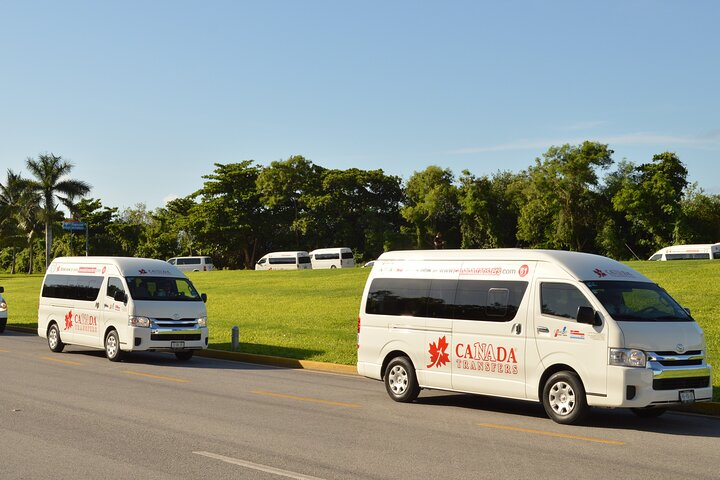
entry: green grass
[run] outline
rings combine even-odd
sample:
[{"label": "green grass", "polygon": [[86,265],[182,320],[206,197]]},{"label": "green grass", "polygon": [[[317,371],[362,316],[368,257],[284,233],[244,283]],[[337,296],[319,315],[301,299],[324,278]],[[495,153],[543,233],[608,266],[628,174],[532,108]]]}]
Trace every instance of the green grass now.
[{"label": "green grass", "polygon": [[[356,360],[356,340],[357,318],[361,294],[370,269],[357,268],[338,270],[291,271],[221,271],[189,273],[199,291],[207,293],[211,348],[230,350],[232,326],[237,325],[240,331],[240,350],[244,352],[353,365]],[[663,286],[684,306],[689,308],[705,333],[708,347],[708,361],[716,367],[720,366],[720,304],[717,296],[720,279],[720,261],[658,262],[635,261],[627,264]],[[5,287],[5,297],[10,305],[10,325],[36,328],[38,298],[42,275],[0,275],[0,285]],[[714,381],[716,399],[720,399],[720,374],[715,374]]]}]

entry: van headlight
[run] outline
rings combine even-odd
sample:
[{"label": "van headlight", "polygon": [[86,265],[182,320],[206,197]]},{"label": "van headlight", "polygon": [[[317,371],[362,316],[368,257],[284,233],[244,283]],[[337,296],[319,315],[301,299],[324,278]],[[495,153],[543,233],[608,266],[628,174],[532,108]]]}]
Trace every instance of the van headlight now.
[{"label": "van headlight", "polygon": [[128,325],[134,327],[150,327],[151,323],[151,321],[148,317],[138,316],[130,316],[129,318]]},{"label": "van headlight", "polygon": [[635,349],[622,349],[610,348],[609,364],[615,366],[637,367],[642,368],[646,367],[647,358],[645,352]]},{"label": "van headlight", "polygon": [[206,327],[207,325],[207,317],[198,317],[197,320],[197,325],[200,327]]},{"label": "van headlight", "polygon": [[0,301],[0,311],[6,311],[7,309],[7,303],[4,301]]}]

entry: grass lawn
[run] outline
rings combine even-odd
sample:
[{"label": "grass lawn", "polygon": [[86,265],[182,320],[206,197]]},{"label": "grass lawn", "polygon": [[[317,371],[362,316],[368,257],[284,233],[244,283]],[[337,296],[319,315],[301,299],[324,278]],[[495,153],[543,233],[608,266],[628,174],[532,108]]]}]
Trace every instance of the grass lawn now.
[{"label": "grass lawn", "polygon": [[[352,269],[297,271],[234,271],[188,272],[199,291],[209,294],[208,304],[211,348],[230,350],[231,330],[235,324],[239,327],[241,352],[354,365],[356,358],[357,318],[361,294],[370,269]],[[720,261],[657,262],[637,261],[626,263],[660,284],[684,306],[688,307],[706,334],[709,364],[720,367],[720,302],[716,297],[720,280]],[[0,285],[5,287],[5,297],[9,305],[9,324],[36,329],[38,298],[42,275],[14,275],[0,274]],[[714,376],[715,400],[720,399],[720,373]]]}]

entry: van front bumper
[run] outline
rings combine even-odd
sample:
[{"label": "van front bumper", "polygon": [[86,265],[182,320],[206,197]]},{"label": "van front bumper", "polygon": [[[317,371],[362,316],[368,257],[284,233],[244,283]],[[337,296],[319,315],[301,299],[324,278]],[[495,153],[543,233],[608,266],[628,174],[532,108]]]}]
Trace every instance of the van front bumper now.
[{"label": "van front bumper", "polygon": [[168,327],[156,327],[148,328],[134,327],[132,330],[132,345],[129,345],[133,351],[144,351],[167,350],[174,351],[208,349],[208,331],[207,327],[188,328],[186,327],[172,328]]},{"label": "van front bumper", "polygon": [[664,368],[649,363],[647,368],[640,368],[608,366],[608,397],[588,397],[589,403],[597,406],[638,408],[671,406],[712,400],[712,369],[710,365]]}]

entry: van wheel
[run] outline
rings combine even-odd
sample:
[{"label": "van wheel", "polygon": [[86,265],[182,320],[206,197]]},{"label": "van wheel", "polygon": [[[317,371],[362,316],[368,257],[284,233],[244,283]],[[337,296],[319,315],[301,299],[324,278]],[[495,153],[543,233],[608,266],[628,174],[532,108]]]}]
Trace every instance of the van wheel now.
[{"label": "van wheel", "polygon": [[386,389],[389,395],[394,401],[401,402],[411,402],[418,397],[420,389],[418,384],[414,367],[411,361],[406,357],[403,356],[395,358],[388,364],[384,378]]},{"label": "van wheel", "polygon": [[186,361],[190,360],[193,356],[194,352],[193,350],[183,350],[185,351],[181,351],[175,352],[175,354],[176,358],[181,361]]},{"label": "van wheel", "polygon": [[330,269],[331,268],[332,269],[336,269],[336,265],[331,265]]},{"label": "van wheel", "polygon": [[47,339],[48,345],[51,351],[57,353],[62,352],[65,346],[61,339],[59,330],[57,324],[53,323],[48,330],[47,335]]},{"label": "van wheel", "polygon": [[567,371],[563,371],[554,374],[548,379],[543,390],[543,405],[548,416],[554,421],[561,424],[571,424],[580,421],[588,412],[589,408],[586,400],[584,388],[579,378],[575,373]]},{"label": "van wheel", "polygon": [[641,418],[655,418],[660,416],[668,410],[666,408],[658,407],[647,407],[645,408],[631,408],[631,411],[636,415]]},{"label": "van wheel", "polygon": [[113,362],[117,362],[121,360],[122,356],[122,352],[120,348],[119,336],[115,330],[111,330],[107,335],[105,339],[105,347],[106,355],[109,360]]}]

